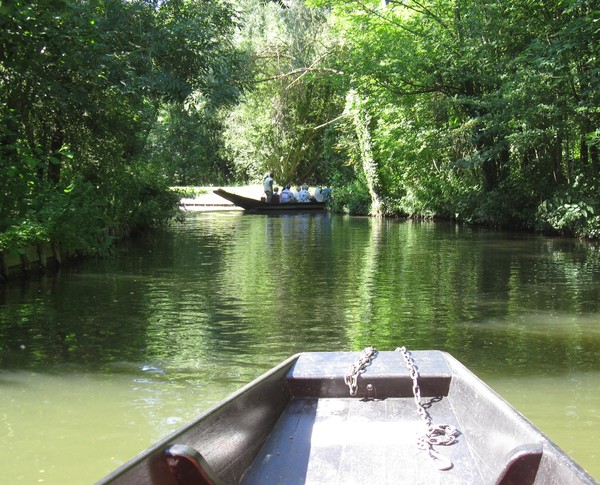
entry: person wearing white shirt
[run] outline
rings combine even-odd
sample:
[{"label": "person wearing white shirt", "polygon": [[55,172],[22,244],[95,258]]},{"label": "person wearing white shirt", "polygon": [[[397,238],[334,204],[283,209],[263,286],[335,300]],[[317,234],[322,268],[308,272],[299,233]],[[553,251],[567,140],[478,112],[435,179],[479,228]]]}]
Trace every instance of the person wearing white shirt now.
[{"label": "person wearing white shirt", "polygon": [[295,187],[290,184],[290,190],[295,200],[298,201],[298,199],[300,188],[299,186],[295,186]]},{"label": "person wearing white shirt", "polygon": [[263,187],[265,194],[267,203],[268,202],[270,202],[272,198],[273,192],[273,187],[274,183],[273,174],[270,172],[265,175],[265,176],[263,180]]},{"label": "person wearing white shirt", "polygon": [[313,196],[314,200],[317,202],[323,202],[324,200],[321,190],[321,186],[317,186],[314,191]]}]

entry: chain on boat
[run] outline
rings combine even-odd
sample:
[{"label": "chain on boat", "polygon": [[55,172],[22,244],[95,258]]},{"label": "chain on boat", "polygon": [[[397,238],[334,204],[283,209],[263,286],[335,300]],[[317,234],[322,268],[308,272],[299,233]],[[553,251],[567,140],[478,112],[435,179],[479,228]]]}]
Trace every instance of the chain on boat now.
[{"label": "chain on boat", "polygon": [[351,365],[349,370],[344,379],[344,381],[349,388],[350,395],[354,397],[357,393],[358,387],[358,379],[359,375],[365,372],[366,368],[370,365],[379,352],[374,347],[370,347],[366,347],[360,354],[356,361]]},{"label": "chain on boat", "polygon": [[[418,448],[427,452],[436,467],[440,470],[450,470],[453,465],[449,459],[434,450],[433,446],[447,446],[455,443],[460,432],[455,427],[448,424],[440,424],[434,425],[431,416],[421,401],[421,391],[418,383],[419,375],[418,368],[409,351],[404,346],[396,348],[396,351],[401,353],[413,383],[413,395],[419,416],[421,417],[426,428],[425,433],[418,437],[417,442]],[[372,346],[362,350],[358,358],[351,366],[344,379],[349,388],[350,396],[356,396],[358,389],[358,378],[374,360],[379,352]]]},{"label": "chain on boat", "polygon": [[440,470],[447,470],[453,467],[452,462],[441,454],[434,450],[433,445],[440,445],[447,446],[455,443],[460,432],[453,426],[446,424],[440,424],[434,425],[430,415],[421,402],[420,388],[418,384],[419,372],[414,360],[405,347],[400,347],[395,350],[401,353],[408,370],[413,383],[413,393],[418,413],[421,417],[425,425],[426,430],[424,434],[420,436],[417,441],[417,446],[421,449],[427,452],[434,462],[435,466]]}]

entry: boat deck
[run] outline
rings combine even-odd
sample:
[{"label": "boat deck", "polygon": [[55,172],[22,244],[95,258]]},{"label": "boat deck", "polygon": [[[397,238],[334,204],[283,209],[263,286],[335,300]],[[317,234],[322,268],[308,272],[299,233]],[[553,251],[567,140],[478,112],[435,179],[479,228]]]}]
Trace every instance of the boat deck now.
[{"label": "boat deck", "polygon": [[[362,400],[354,398],[296,398],[291,401],[275,428],[242,481],[243,485],[266,484],[356,484],[373,483],[382,484],[415,483],[474,484],[483,483],[464,436],[459,436],[458,441],[451,446],[438,446],[436,450],[454,464],[447,472],[438,470],[429,456],[417,447],[417,439],[424,429],[423,421],[419,415],[413,398],[389,398],[381,400]],[[443,398],[432,403],[429,411],[435,422],[459,426],[449,400]]]}]

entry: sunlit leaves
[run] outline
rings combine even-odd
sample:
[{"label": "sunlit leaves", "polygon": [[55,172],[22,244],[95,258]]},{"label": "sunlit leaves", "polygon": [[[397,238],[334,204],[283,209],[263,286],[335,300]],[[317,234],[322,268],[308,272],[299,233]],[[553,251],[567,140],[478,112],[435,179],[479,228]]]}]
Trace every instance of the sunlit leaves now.
[{"label": "sunlit leaves", "polygon": [[[549,196],[581,172],[591,176],[589,165],[599,167],[596,132],[600,122],[596,108],[600,103],[598,48],[600,44],[599,11],[585,0],[525,1],[436,0],[420,1],[311,0],[311,4],[331,9],[339,41],[341,63],[354,88],[368,98],[373,128],[374,151],[387,184],[385,191],[395,197],[410,194],[409,213],[417,206],[432,209],[437,213],[460,213],[468,220],[520,224],[529,224],[538,200]],[[473,212],[469,215],[463,212],[467,205]]]},{"label": "sunlit leaves", "polygon": [[324,180],[330,172],[324,148],[328,122],[342,113],[344,92],[335,88],[340,76],[336,67],[324,62],[332,48],[329,30],[323,12],[309,10],[298,0],[283,1],[284,9],[278,3],[250,1],[240,2],[241,14],[245,21],[239,35],[239,43],[246,48],[253,63],[256,83],[246,92],[241,104],[228,113],[226,136],[228,153],[235,162],[234,170],[238,178],[244,180],[258,180],[266,170],[274,171],[277,182],[283,184],[293,181],[315,182]]}]

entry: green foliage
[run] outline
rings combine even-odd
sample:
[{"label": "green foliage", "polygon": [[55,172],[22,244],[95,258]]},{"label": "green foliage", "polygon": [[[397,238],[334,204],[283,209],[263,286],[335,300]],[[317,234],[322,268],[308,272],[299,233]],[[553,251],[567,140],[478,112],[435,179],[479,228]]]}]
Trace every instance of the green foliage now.
[{"label": "green foliage", "polygon": [[451,217],[487,224],[534,228],[538,203],[570,184],[576,174],[593,167],[595,181],[600,165],[597,141],[600,74],[598,66],[598,10],[585,0],[538,2],[447,1],[443,0],[388,2],[353,0],[311,0],[311,6],[330,8],[338,42],[333,66],[342,66],[349,83],[369,105],[373,165],[377,167],[380,196],[402,212]]},{"label": "green foliage", "polygon": [[23,248],[34,245],[40,244],[48,241],[48,235],[43,226],[26,218],[22,224],[14,225],[7,227],[0,235],[0,251],[8,251],[21,252]]},{"label": "green foliage", "polygon": [[[444,217],[499,226],[540,227],[577,235],[596,236],[596,199],[600,166],[600,89],[598,10],[587,0],[514,1],[438,0],[387,2],[376,0],[310,0],[311,9],[300,0],[263,1],[135,0],[13,0],[3,2],[0,20],[0,226],[3,248],[55,239],[88,252],[102,252],[114,234],[158,224],[173,216],[176,198],[168,186],[257,181],[265,171],[273,171],[278,182],[336,183],[336,208],[354,213],[404,214]],[[588,186],[575,182],[584,173]]]},{"label": "green foliage", "polygon": [[578,176],[573,186],[559,192],[549,199],[543,201],[537,208],[538,229],[576,237],[595,238],[600,238],[600,205],[597,195],[597,188],[585,182],[583,176]]},{"label": "green foliage", "polygon": [[591,205],[591,201],[574,200],[571,196],[567,195],[563,197],[558,196],[549,201],[544,201],[539,208],[539,227],[543,230],[548,230],[577,237],[589,237],[596,238],[600,236],[600,216],[595,215],[595,210],[593,205]]},{"label": "green foliage", "polygon": [[90,184],[76,184],[62,190],[57,190],[53,187],[47,187],[27,201],[25,210],[13,219],[0,236],[0,251],[20,251],[25,248],[52,241],[59,242],[62,248],[70,252],[77,250],[87,253],[96,253],[103,252],[104,243],[106,228],[102,222],[102,206]]},{"label": "green foliage", "polygon": [[337,88],[338,81],[333,69],[322,69],[318,64],[327,51],[330,40],[328,27],[323,12],[308,10],[300,0],[291,0],[278,3],[247,0],[241,3],[244,26],[240,33],[240,43],[247,51],[254,66],[255,77],[253,88],[246,91],[239,105],[227,115],[225,137],[228,156],[234,163],[232,169],[236,181],[259,180],[265,171],[272,171],[277,181],[318,183],[326,181],[335,169],[325,156],[329,133],[327,127],[329,122],[341,114],[345,93]]},{"label": "green foliage", "polygon": [[47,240],[58,242],[61,248],[69,253],[77,251],[83,254],[105,254],[108,250],[112,241],[108,236],[108,231],[103,215],[106,204],[99,199],[98,189],[88,182],[78,182],[61,191],[48,190],[43,198],[38,199],[38,206],[35,213],[44,227],[47,235]]},{"label": "green foliage", "polygon": [[358,215],[369,215],[371,208],[371,199],[366,181],[362,175],[351,180],[344,180],[343,177],[338,176],[333,178],[332,189],[334,195],[330,203],[331,209],[336,212]]},{"label": "green foliage", "polygon": [[30,1],[12,0],[1,3],[0,30],[0,212],[1,248],[16,248],[48,241],[57,242],[61,247],[90,254],[105,252],[114,236],[159,224],[176,214],[177,196],[168,188],[174,182],[203,180],[224,171],[221,158],[210,155],[221,148],[216,134],[221,130],[218,110],[237,98],[244,71],[231,41],[235,24],[232,4],[224,1],[167,0],[155,3],[144,0],[34,0]]},{"label": "green foliage", "polygon": [[223,155],[224,143],[222,135],[223,127],[220,115],[207,113],[206,109],[202,108],[198,109],[174,104],[168,104],[161,109],[155,125],[149,134],[144,153],[150,164],[162,168],[167,175],[172,185],[189,185],[228,184],[232,178],[230,162]]}]

